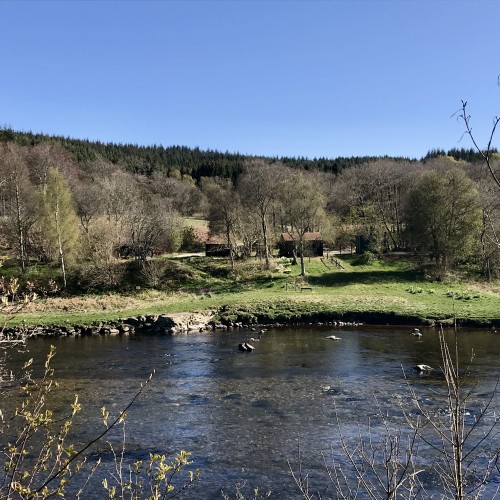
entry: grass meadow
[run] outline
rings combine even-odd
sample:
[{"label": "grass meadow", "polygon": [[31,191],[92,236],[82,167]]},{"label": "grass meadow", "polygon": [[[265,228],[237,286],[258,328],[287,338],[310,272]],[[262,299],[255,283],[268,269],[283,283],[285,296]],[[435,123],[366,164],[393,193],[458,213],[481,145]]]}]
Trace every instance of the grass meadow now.
[{"label": "grass meadow", "polygon": [[435,322],[452,323],[457,319],[460,324],[500,324],[500,283],[467,280],[453,275],[443,281],[434,281],[417,270],[412,263],[399,260],[377,260],[365,265],[354,265],[353,257],[345,256],[338,259],[343,268],[337,267],[331,259],[317,257],[306,259],[306,278],[300,277],[300,266],[291,264],[289,259],[276,259],[273,271],[265,270],[263,261],[255,258],[237,262],[233,273],[227,259],[202,257],[170,258],[162,257],[162,273],[160,284],[154,288],[143,286],[130,287],[122,292],[94,293],[41,298],[27,305],[22,312],[11,319],[12,324],[23,322],[29,325],[40,324],[75,324],[82,325],[140,315],[208,311],[225,318],[291,322],[323,317],[354,318],[386,317],[385,322]]}]

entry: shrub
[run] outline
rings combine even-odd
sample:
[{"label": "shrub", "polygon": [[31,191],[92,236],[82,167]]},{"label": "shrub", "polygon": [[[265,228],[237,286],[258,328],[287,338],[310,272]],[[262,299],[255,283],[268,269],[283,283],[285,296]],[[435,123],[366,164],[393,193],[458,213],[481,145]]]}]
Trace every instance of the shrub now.
[{"label": "shrub", "polygon": [[375,260],[375,256],[372,252],[368,251],[367,251],[362,254],[358,256],[353,259],[352,264],[353,266],[366,265],[370,264],[371,263]]}]

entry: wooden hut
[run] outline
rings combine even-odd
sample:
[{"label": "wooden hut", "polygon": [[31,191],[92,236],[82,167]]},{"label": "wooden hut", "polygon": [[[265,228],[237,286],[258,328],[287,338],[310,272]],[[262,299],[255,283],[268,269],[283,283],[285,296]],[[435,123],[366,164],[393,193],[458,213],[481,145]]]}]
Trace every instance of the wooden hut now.
[{"label": "wooden hut", "polygon": [[[300,255],[300,239],[298,234],[286,232],[280,234],[279,249],[279,257],[293,257],[295,251],[297,256]],[[304,249],[304,257],[323,256],[323,241],[320,232],[307,232],[303,235]]]},{"label": "wooden hut", "polygon": [[207,240],[205,244],[205,255],[208,257],[230,257],[230,249],[227,243],[227,239],[222,236],[218,235],[211,235]]}]

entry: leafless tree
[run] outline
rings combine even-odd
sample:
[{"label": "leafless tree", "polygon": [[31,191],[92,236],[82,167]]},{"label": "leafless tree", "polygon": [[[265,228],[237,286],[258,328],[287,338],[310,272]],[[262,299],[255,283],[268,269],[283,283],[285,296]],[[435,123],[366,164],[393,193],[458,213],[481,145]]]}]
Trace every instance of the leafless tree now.
[{"label": "leafless tree", "polygon": [[[498,393],[498,381],[488,397],[481,397],[482,403],[475,399],[476,384],[467,383],[467,379],[470,375],[468,369],[462,370],[458,360],[458,336],[455,332],[455,343],[452,347],[446,342],[444,334],[441,329],[440,340],[442,366],[445,382],[445,398],[447,412],[443,415],[437,414],[424,405],[416,393],[412,384],[408,382],[408,386],[412,399],[420,414],[417,420],[405,411],[405,416],[409,427],[417,433],[420,439],[437,454],[434,466],[438,471],[446,496],[461,500],[467,498],[480,498],[491,476],[497,469],[500,452],[497,440],[499,436],[498,427],[499,421],[495,399]],[[474,418],[469,418],[469,410],[474,407]]]},{"label": "leafless tree", "polygon": [[36,197],[32,194],[37,190],[29,180],[29,173],[25,159],[26,151],[13,143],[9,143],[4,146],[0,161],[5,176],[0,182],[4,188],[4,212],[7,217],[4,221],[5,239],[15,248],[23,271],[27,266],[29,258],[29,247],[30,231],[37,218],[37,208]]},{"label": "leafless tree", "polygon": [[464,135],[468,135],[475,149],[480,155],[496,190],[493,190],[483,182],[481,190],[483,203],[483,228],[481,236],[481,246],[483,258],[483,265],[486,275],[490,277],[497,272],[497,261],[500,260],[500,239],[499,235],[500,228],[497,222],[498,218],[497,213],[498,205],[496,201],[498,190],[500,187],[500,163],[493,147],[493,142],[498,125],[500,121],[500,116],[494,116],[487,142],[485,147],[480,146],[477,138],[473,132],[471,117],[468,112],[467,102],[462,100],[460,109],[457,113],[460,120],[464,123],[465,129]]},{"label": "leafless tree", "polygon": [[421,164],[385,159],[380,160],[345,170],[337,178],[328,194],[328,211],[339,214],[353,233],[361,234],[367,237],[373,237],[380,251],[387,249],[400,248],[405,247],[404,216],[404,206],[408,191],[422,170]]},{"label": "leafless tree", "polygon": [[326,198],[324,194],[322,186],[318,183],[316,178],[303,171],[289,171],[283,183],[283,187],[280,193],[280,206],[282,217],[282,223],[286,231],[296,243],[301,265],[301,276],[305,276],[305,264],[304,260],[305,238],[306,233],[320,229],[325,217]]},{"label": "leafless tree", "polygon": [[168,199],[179,213],[186,216],[192,216],[196,214],[205,214],[207,210],[207,203],[205,195],[199,187],[197,187],[192,179],[178,179],[169,177],[162,172],[154,172],[149,179],[149,185],[152,192],[161,195],[163,198]]},{"label": "leafless tree", "polygon": [[57,145],[46,143],[42,143],[28,150],[26,160],[29,168],[32,181],[35,185],[40,186],[43,192],[46,188],[49,168],[55,169],[62,173],[67,180],[72,184],[78,178],[77,167],[70,153],[62,147]]},{"label": "leafless tree", "polygon": [[88,244],[91,245],[91,225],[98,218],[103,215],[104,202],[105,202],[102,189],[95,181],[81,181],[73,190],[76,211],[85,234]]},{"label": "leafless tree", "polygon": [[492,178],[496,185],[500,188],[500,174],[493,161],[493,141],[497,127],[500,121],[500,116],[496,116],[494,117],[486,147],[482,148],[479,146],[478,141],[473,133],[471,117],[468,113],[467,106],[467,102],[462,100],[461,102],[462,106],[458,113],[459,118],[462,120],[465,126],[465,134],[469,136],[476,150],[481,156],[485,163]]},{"label": "leafless tree", "polygon": [[267,269],[271,269],[271,241],[269,227],[269,219],[271,215],[273,205],[277,200],[279,191],[282,189],[284,166],[280,164],[270,164],[262,160],[253,160],[246,165],[244,172],[238,180],[238,189],[243,206],[256,218],[260,226],[262,241],[262,246]]},{"label": "leafless tree", "polygon": [[234,271],[234,263],[237,252],[238,239],[239,239],[238,229],[241,223],[241,204],[238,194],[229,180],[223,179],[207,179],[203,181],[203,190],[207,197],[209,204],[209,230],[212,235],[224,235],[229,250],[231,266],[232,271]]},{"label": "leafless tree", "polygon": [[129,207],[128,218],[130,241],[131,245],[136,257],[140,260],[144,261],[146,257],[154,254],[158,248],[164,251],[176,251],[180,245],[182,222],[179,216],[172,206],[170,202],[158,196],[147,193],[138,193]]},{"label": "leafless tree", "polygon": [[[444,375],[444,383],[441,391],[436,387],[433,392],[434,399],[441,397],[443,411],[436,411],[436,406],[428,407],[418,393],[413,382],[405,375],[409,398],[395,404],[401,409],[400,415],[392,411],[392,418],[376,400],[374,418],[377,422],[377,429],[372,428],[370,421],[366,427],[359,426],[357,437],[349,438],[337,411],[338,446],[332,447],[332,458],[323,456],[324,471],[335,490],[334,498],[408,499],[433,498],[433,493],[426,484],[425,475],[430,471],[436,472],[440,483],[434,486],[440,487],[439,498],[452,498],[459,500],[480,498],[489,485],[489,498],[493,498],[498,492],[494,485],[489,484],[492,475],[498,472],[500,452],[498,426],[500,422],[497,412],[498,381],[486,397],[477,391],[477,385],[470,382],[470,371],[461,367],[458,361],[458,335],[455,336],[455,343],[451,348],[441,329],[440,338],[442,367],[434,373]],[[296,464],[289,463],[291,474],[303,496],[307,500],[324,497],[314,493],[314,484],[310,479],[300,448]],[[424,464],[423,447],[426,451]]]}]

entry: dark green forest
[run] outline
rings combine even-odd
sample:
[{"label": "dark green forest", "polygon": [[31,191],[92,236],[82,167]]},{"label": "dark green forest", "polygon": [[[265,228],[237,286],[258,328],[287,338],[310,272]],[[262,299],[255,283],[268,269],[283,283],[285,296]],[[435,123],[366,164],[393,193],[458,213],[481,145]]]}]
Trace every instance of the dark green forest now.
[{"label": "dark green forest", "polygon": [[[224,152],[175,145],[166,147],[156,144],[145,146],[134,144],[121,144],[109,143],[29,132],[16,131],[7,127],[1,127],[0,132],[0,142],[14,142],[21,146],[34,146],[44,143],[59,145],[69,151],[77,162],[84,163],[99,160],[119,165],[131,173],[148,176],[157,171],[169,175],[176,170],[183,176],[189,176],[198,181],[203,177],[220,177],[235,180],[242,172],[246,160],[259,158],[236,153]],[[265,158],[269,162],[278,162],[292,168],[338,174],[349,168],[380,159],[376,156],[353,156],[332,158],[281,157]],[[430,150],[421,162],[441,156],[450,156],[457,160],[464,160],[471,164],[482,160],[479,153],[473,149],[452,149],[447,151],[440,149]],[[417,161],[414,159],[401,157],[395,158],[384,155],[384,159],[407,161]]]}]

